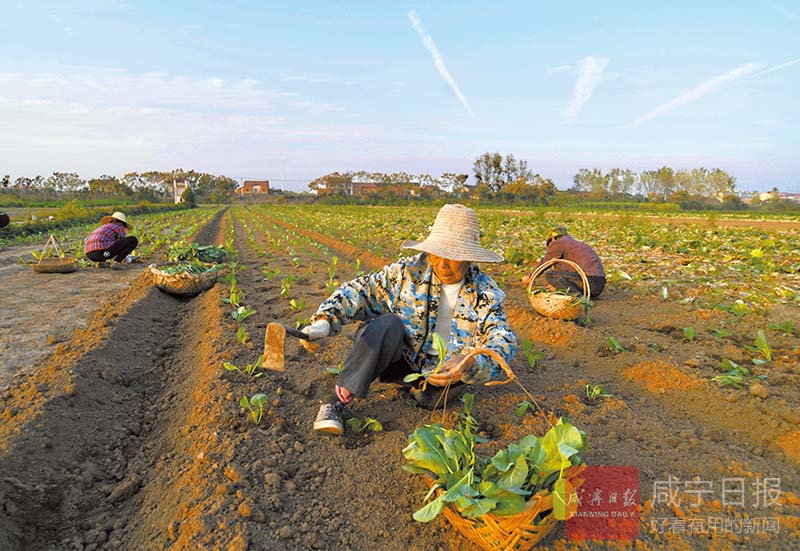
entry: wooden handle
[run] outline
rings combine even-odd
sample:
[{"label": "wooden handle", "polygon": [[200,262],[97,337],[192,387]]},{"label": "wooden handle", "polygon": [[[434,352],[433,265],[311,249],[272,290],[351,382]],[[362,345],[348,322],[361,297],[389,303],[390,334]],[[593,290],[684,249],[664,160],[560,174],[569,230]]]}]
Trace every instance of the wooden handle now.
[{"label": "wooden handle", "polygon": [[304,340],[309,340],[309,336],[305,333],[299,330],[284,325],[285,330],[287,335]]},{"label": "wooden handle", "polygon": [[590,296],[590,290],[588,280],[584,271],[578,264],[568,260],[556,258],[548,261],[538,267],[530,274],[530,278],[528,286],[528,294],[530,295],[532,285],[535,279],[548,268],[557,263],[564,263],[574,268],[581,278],[583,286],[583,296],[588,299]]}]

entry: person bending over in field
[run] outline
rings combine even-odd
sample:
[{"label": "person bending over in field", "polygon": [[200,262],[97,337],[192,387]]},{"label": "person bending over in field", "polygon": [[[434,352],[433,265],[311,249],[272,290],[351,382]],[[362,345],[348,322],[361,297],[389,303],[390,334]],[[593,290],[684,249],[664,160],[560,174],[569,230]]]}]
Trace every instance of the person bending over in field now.
[{"label": "person bending over in field", "polygon": [[138,245],[138,239],[134,236],[125,236],[132,227],[127,221],[126,216],[121,212],[115,212],[111,215],[103,217],[100,221],[101,225],[90,233],[85,243],[84,252],[86,257],[90,260],[104,265],[105,261],[112,261],[111,268],[122,268],[126,258]]},{"label": "person bending over in field", "polygon": [[[378,271],[344,283],[321,304],[304,331],[313,340],[340,333],[343,324],[363,320],[354,337],[354,343],[326,403],[321,405],[313,426],[316,431],[339,435],[343,432],[342,415],[354,398],[365,398],[371,383],[376,380],[403,384],[420,407],[431,409],[442,407],[462,394],[467,384],[486,382],[498,376],[501,370],[496,361],[484,355],[472,355],[461,367],[457,366],[465,354],[475,348],[489,348],[510,362],[516,351],[516,338],[508,325],[504,304],[505,295],[493,280],[478,267],[476,262],[500,262],[501,256],[479,245],[479,223],[475,211],[463,205],[449,204],[440,209],[428,237],[422,242],[408,242],[402,247],[422,251],[414,256],[402,258]],[[433,334],[438,332],[447,346],[444,362],[437,371],[438,356],[433,343]],[[427,375],[427,384],[423,391],[422,378],[414,385],[402,382],[404,377],[415,371]]]},{"label": "person bending over in field", "polygon": [[[603,265],[599,256],[589,245],[570,236],[564,226],[556,226],[549,230],[546,236],[546,254],[538,264],[534,267],[534,271],[543,264],[553,259],[564,259],[575,263],[583,270],[588,280],[591,298],[596,298],[603,292],[606,281]],[[562,263],[556,263],[541,275],[545,282],[557,290],[562,290],[582,294],[583,290],[582,280],[578,274],[572,267]],[[523,283],[528,285],[530,281],[530,275],[523,277]]]}]

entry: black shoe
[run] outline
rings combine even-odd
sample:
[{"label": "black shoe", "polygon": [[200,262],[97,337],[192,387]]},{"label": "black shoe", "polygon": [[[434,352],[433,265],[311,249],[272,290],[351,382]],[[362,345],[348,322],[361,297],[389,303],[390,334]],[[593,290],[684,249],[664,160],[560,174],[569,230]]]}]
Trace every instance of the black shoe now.
[{"label": "black shoe", "polygon": [[439,387],[428,384],[424,391],[419,387],[410,388],[409,393],[415,401],[417,406],[428,410],[441,409],[446,406],[450,406],[453,402],[459,399],[466,390],[468,385],[459,382],[446,387]]},{"label": "black shoe", "polygon": [[343,407],[339,402],[332,404],[330,403],[321,405],[313,425],[315,431],[336,435],[341,435],[343,432],[343,423],[342,421]]}]

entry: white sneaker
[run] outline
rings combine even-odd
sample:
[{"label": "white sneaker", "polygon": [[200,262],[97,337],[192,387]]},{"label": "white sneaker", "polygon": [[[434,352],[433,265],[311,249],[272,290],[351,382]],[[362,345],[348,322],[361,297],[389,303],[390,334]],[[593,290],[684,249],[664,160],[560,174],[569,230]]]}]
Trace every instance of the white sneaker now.
[{"label": "white sneaker", "polygon": [[315,419],[313,427],[316,431],[340,436],[343,432],[342,413],[341,407],[337,404],[322,404]]}]

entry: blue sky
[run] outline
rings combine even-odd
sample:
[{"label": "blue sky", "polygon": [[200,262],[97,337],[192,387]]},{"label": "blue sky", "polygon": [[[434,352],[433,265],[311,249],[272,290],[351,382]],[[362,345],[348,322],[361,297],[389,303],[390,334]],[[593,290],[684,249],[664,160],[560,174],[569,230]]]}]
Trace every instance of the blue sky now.
[{"label": "blue sky", "polygon": [[552,2],[254,2],[65,0],[20,2],[2,0],[0,26],[0,173],[15,176],[75,170],[85,177],[155,169],[190,168],[237,177],[280,179],[282,160],[286,189],[304,189],[309,180],[331,171],[469,172],[474,158],[487,150],[508,153],[527,160],[532,169],[566,189],[579,167],[650,169],[666,164],[677,168],[720,167],[736,175],[739,189],[800,191],[800,2],[785,0],[754,2],[581,2],[558,5]]}]

